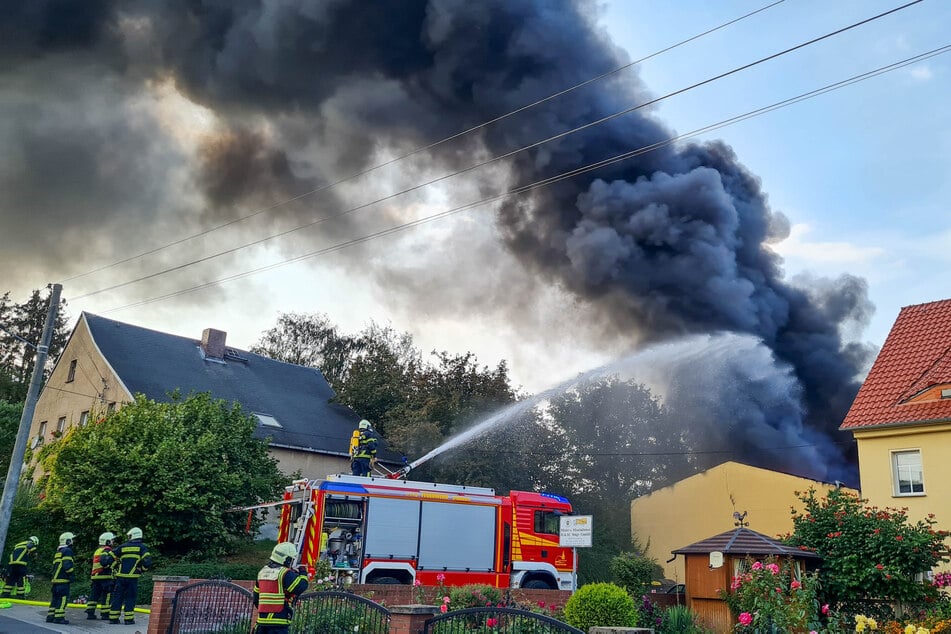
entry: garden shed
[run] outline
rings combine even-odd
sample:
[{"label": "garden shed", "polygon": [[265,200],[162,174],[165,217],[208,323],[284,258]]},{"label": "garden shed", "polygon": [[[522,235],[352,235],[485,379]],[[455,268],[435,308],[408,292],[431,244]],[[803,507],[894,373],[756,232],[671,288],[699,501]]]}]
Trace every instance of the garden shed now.
[{"label": "garden shed", "polygon": [[745,526],[740,526],[735,529],[719,534],[672,551],[673,556],[682,555],[685,559],[685,583],[686,605],[703,620],[706,625],[718,633],[733,632],[733,618],[726,603],[719,597],[719,591],[730,587],[732,577],[745,572],[749,558],[762,558],[766,557],[791,558],[795,561],[800,572],[813,569],[818,565],[819,557],[814,553],[787,546],[778,541]]}]

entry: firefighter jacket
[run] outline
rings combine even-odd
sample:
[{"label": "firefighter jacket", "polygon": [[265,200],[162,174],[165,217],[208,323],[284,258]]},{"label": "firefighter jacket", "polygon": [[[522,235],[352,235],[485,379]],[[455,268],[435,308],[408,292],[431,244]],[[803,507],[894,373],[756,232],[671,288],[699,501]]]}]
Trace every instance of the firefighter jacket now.
[{"label": "firefighter jacket", "polygon": [[353,457],[358,458],[375,458],[377,451],[377,438],[373,431],[367,430],[360,432],[358,444]]},{"label": "firefighter jacket", "polygon": [[306,576],[298,573],[291,569],[274,562],[270,562],[259,571],[253,592],[254,602],[257,607],[258,615],[258,624],[265,625],[289,625],[293,618],[293,612],[292,605],[296,597],[306,591],[308,584]]},{"label": "firefighter jacket", "polygon": [[26,540],[15,545],[9,557],[9,565],[28,566],[27,558],[36,555],[36,547],[31,540]]},{"label": "firefighter jacket", "polygon": [[53,571],[51,579],[52,584],[67,584],[73,581],[74,573],[73,550],[68,546],[60,546],[57,550],[54,556],[53,565]]},{"label": "firefighter jacket", "polygon": [[133,539],[114,549],[113,554],[116,560],[113,569],[115,578],[138,578],[143,571],[149,570],[152,566],[152,560],[147,546],[139,539]]},{"label": "firefighter jacket", "polygon": [[93,580],[107,580],[115,578],[112,567],[115,560],[114,554],[111,546],[100,546],[94,553],[91,570],[90,578]]}]

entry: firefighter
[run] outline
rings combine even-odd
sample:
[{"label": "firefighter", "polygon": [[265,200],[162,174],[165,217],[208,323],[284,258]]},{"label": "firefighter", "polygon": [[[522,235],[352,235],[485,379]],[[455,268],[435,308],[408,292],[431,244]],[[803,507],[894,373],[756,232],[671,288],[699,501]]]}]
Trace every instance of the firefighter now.
[{"label": "firefighter", "polygon": [[129,540],[114,550],[115,563],[113,569],[115,580],[111,599],[110,624],[119,624],[124,608],[124,624],[129,625],[134,624],[134,609],[136,604],[138,580],[142,572],[151,569],[152,561],[148,547],[142,542],[143,532],[139,527],[133,527],[127,533]]},{"label": "firefighter", "polygon": [[7,568],[5,574],[5,581],[0,592],[0,597],[13,597],[21,599],[25,598],[26,594],[24,581],[28,572],[28,559],[35,558],[39,539],[35,536],[31,536],[27,540],[17,543],[10,554]]},{"label": "firefighter", "polygon": [[64,532],[59,537],[59,546],[54,556],[52,579],[52,596],[48,610],[46,621],[58,624],[67,624],[70,622],[65,619],[65,611],[69,598],[70,583],[74,580],[74,567],[72,546],[75,535],[70,532]]},{"label": "firefighter", "polygon": [[112,566],[115,561],[112,548],[115,535],[107,531],[99,536],[99,548],[94,552],[91,569],[91,594],[86,610],[88,620],[95,620],[97,607],[100,611],[102,620],[110,620],[111,596],[114,583],[114,576]]},{"label": "firefighter", "polygon": [[368,420],[364,419],[359,422],[358,428],[359,436],[356,447],[353,451],[351,465],[352,471],[352,475],[366,477],[371,474],[371,466],[376,461],[377,445],[377,438]]},{"label": "firefighter", "polygon": [[291,568],[297,556],[297,549],[293,543],[283,541],[273,548],[269,561],[258,573],[253,592],[254,603],[257,608],[257,634],[288,634],[293,615],[292,605],[297,596],[306,591],[308,586],[305,566],[300,566],[296,572]]}]

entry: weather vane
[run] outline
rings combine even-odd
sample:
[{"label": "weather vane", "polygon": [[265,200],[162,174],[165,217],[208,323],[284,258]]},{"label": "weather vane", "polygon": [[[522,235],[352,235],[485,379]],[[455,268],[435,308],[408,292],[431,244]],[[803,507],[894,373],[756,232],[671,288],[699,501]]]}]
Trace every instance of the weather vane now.
[{"label": "weather vane", "polygon": [[733,517],[735,521],[734,525],[738,527],[747,527],[749,524],[749,522],[744,521],[747,515],[747,511],[745,510],[741,513],[735,510],[733,513]]}]

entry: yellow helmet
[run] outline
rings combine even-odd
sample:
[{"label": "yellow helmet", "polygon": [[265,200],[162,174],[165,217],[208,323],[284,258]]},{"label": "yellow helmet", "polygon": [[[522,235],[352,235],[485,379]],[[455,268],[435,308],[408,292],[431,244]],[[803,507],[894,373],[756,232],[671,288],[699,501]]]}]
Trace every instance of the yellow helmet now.
[{"label": "yellow helmet", "polygon": [[143,535],[143,531],[137,527],[132,527],[126,534],[132,539],[142,539]]},{"label": "yellow helmet", "polygon": [[99,546],[105,546],[109,542],[115,539],[116,536],[111,532],[106,531],[99,536]]},{"label": "yellow helmet", "polygon": [[293,543],[287,542],[283,542],[277,544],[273,549],[270,558],[271,561],[283,565],[290,565],[297,556],[297,548]]},{"label": "yellow helmet", "polygon": [[59,543],[60,547],[69,545],[75,537],[74,533],[68,532],[63,532],[59,537]]}]

